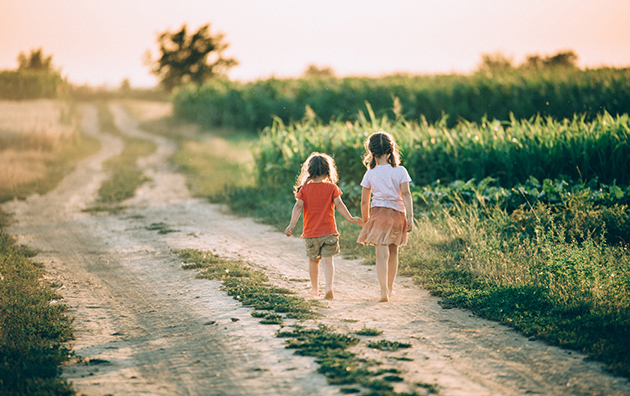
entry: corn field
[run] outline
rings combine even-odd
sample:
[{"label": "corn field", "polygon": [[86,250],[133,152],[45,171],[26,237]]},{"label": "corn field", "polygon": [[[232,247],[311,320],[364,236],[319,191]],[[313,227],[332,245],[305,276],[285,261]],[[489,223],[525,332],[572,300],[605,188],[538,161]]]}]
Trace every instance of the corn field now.
[{"label": "corn field", "polygon": [[605,68],[589,70],[556,68],[538,71],[515,70],[492,74],[412,76],[398,75],[379,78],[363,78],[359,77],[335,78],[270,79],[247,83],[223,80],[211,81],[200,87],[191,85],[180,89],[174,97],[174,113],[177,118],[207,127],[229,127],[248,130],[261,130],[273,123],[274,116],[286,124],[303,120],[306,112],[313,113],[324,123],[332,121],[355,121],[366,100],[370,103],[376,115],[417,120],[423,117],[430,123],[440,121],[447,115],[447,126],[455,126],[460,119],[479,123],[486,119],[494,120],[529,119],[535,116],[572,119],[575,114],[584,115],[588,121],[605,112],[614,115],[627,113],[630,108],[630,68],[623,69]]},{"label": "corn field", "polygon": [[361,114],[355,122],[332,122],[325,125],[311,120],[286,126],[279,120],[262,132],[255,156],[258,185],[280,186],[289,189],[299,171],[301,163],[314,151],[324,152],[333,156],[338,166],[341,182],[355,189],[365,171],[361,161],[364,151],[363,144],[368,135],[377,130],[384,129],[394,135],[402,153],[402,165],[406,166],[416,186],[428,185],[438,180],[446,184],[459,180],[494,178],[499,186],[508,187],[527,182],[532,177],[540,179],[597,180],[604,183],[630,185],[630,118],[626,115],[614,117],[606,113],[587,123],[582,116],[560,121],[538,117],[525,121],[512,120],[505,122],[484,120],[480,123],[462,122],[449,129],[444,119],[436,123],[397,121],[378,117],[368,108],[368,115]]}]

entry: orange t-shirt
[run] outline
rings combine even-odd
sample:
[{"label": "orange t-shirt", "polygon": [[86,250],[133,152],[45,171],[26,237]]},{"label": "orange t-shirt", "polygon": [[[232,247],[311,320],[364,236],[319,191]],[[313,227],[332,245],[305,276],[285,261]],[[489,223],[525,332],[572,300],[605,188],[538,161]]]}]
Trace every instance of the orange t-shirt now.
[{"label": "orange t-shirt", "polygon": [[301,187],[299,191],[296,195],[296,198],[304,201],[304,207],[303,211],[304,223],[302,238],[312,238],[330,235],[338,235],[334,214],[335,207],[334,200],[342,194],[341,190],[335,184],[327,182],[315,183],[311,182]]}]

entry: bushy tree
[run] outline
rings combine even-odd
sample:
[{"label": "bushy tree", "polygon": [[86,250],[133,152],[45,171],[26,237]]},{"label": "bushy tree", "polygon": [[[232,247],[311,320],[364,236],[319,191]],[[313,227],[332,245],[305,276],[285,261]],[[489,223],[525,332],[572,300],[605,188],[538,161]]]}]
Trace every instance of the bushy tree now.
[{"label": "bushy tree", "polygon": [[532,69],[541,69],[551,67],[577,67],[578,55],[572,50],[568,50],[566,51],[560,51],[553,55],[542,57],[538,54],[528,55],[525,62],[520,66],[522,67]]},{"label": "bushy tree", "polygon": [[492,72],[508,70],[513,68],[513,62],[512,58],[505,55],[501,52],[497,52],[492,54],[481,54],[481,62],[478,67],[478,70],[484,72]]},{"label": "bushy tree", "polygon": [[572,49],[567,51],[560,51],[553,55],[549,56],[544,59],[544,65],[547,67],[576,67],[578,57]]},{"label": "bushy tree", "polygon": [[[525,61],[516,67],[522,69],[539,70],[549,68],[577,68],[578,55],[572,50],[560,51],[552,55],[544,56],[537,54],[533,54],[527,55]],[[513,70],[515,67],[513,63],[512,58],[505,55],[501,52],[497,52],[492,54],[482,54],[480,63],[478,67],[477,71],[486,73],[490,73]]]},{"label": "bushy tree", "polygon": [[319,67],[314,64],[309,64],[303,73],[303,77],[308,78],[331,78],[336,76],[332,68],[327,66]]},{"label": "bushy tree", "polygon": [[206,24],[198,29],[194,34],[189,34],[185,23],[178,32],[165,31],[158,36],[158,40],[161,55],[157,61],[152,60],[149,52],[146,56],[146,62],[154,68],[150,71],[158,76],[164,88],[170,91],[176,87],[189,82],[200,84],[211,78],[223,75],[232,67],[239,64],[234,58],[223,58],[223,51],[228,48],[229,44],[224,42],[224,35],[220,33],[214,35],[210,34],[210,25]]},{"label": "bushy tree", "polygon": [[52,55],[48,56],[44,56],[42,48],[34,50],[34,49],[31,50],[29,56],[22,52],[20,52],[17,59],[18,61],[18,70],[23,70],[52,71]]}]

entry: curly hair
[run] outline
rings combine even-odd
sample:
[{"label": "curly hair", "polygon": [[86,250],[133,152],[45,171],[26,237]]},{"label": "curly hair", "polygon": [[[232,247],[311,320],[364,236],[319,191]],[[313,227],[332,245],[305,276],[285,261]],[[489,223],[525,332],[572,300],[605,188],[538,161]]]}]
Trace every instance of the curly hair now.
[{"label": "curly hair", "polygon": [[365,154],[363,160],[364,165],[369,169],[373,169],[376,165],[376,158],[386,154],[392,154],[388,157],[388,161],[393,168],[400,164],[400,156],[397,145],[392,135],[382,130],[380,130],[370,135],[364,144],[365,150]]},{"label": "curly hair", "polygon": [[301,167],[301,171],[297,178],[294,187],[294,193],[297,194],[301,187],[318,177],[326,175],[328,176],[325,180],[331,183],[336,184],[338,181],[338,176],[336,166],[333,158],[326,154],[314,152],[306,160]]}]

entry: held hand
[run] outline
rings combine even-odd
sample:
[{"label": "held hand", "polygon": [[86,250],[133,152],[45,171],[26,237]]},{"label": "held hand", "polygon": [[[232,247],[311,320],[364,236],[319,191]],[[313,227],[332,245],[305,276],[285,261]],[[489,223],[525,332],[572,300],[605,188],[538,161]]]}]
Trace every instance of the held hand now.
[{"label": "held hand", "polygon": [[289,237],[292,235],[292,231],[294,227],[290,225],[285,229],[285,234],[288,238]]},{"label": "held hand", "polygon": [[411,232],[412,231],[414,227],[414,223],[413,218],[408,218],[407,221],[407,232]]},{"label": "held hand", "polygon": [[359,217],[353,216],[351,222],[351,223],[356,224],[359,226],[362,226],[363,224],[362,219]]}]

